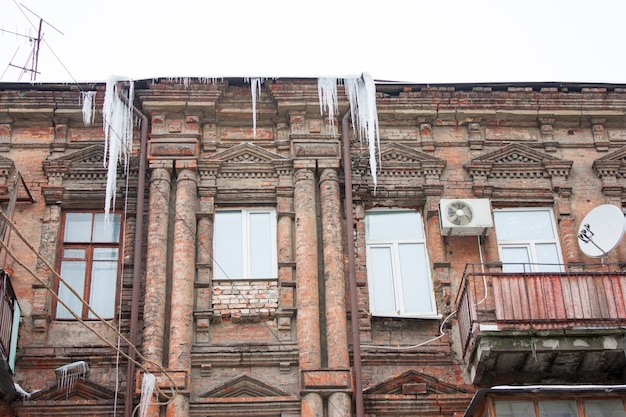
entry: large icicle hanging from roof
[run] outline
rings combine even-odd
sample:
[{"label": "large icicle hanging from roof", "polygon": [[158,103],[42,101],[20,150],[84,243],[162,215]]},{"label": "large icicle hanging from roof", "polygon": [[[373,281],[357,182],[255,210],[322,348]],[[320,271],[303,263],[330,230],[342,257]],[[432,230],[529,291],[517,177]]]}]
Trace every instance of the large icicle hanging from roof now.
[{"label": "large icicle hanging from roof", "polygon": [[[118,79],[111,78],[107,81],[103,111],[103,126],[105,139],[104,162],[104,166],[108,168],[107,175],[106,193],[105,202],[105,218],[107,221],[111,208],[115,206],[115,202],[117,171],[118,160],[123,163],[124,171],[127,174],[130,155],[132,151],[133,137],[133,112],[132,108],[124,103],[119,96],[118,90],[122,85]],[[134,91],[132,80],[129,84],[128,95],[128,102],[132,104]]]},{"label": "large icicle hanging from roof", "polygon": [[[377,113],[376,100],[376,87],[374,81],[368,73],[363,73],[361,77],[353,78],[344,78],[345,92],[348,98],[350,107],[352,124],[354,128],[358,131],[359,140],[367,142],[369,153],[369,163],[375,189],[377,184],[377,152],[380,148],[379,126]],[[318,92],[321,111],[324,107],[328,107],[329,117],[330,121],[334,115],[334,111],[338,108],[337,101],[336,79],[330,78],[318,78]],[[333,82],[333,86],[329,85]]]},{"label": "large icicle hanging from roof", "polygon": [[253,124],[253,136],[256,140],[256,106],[257,100],[261,95],[261,87],[264,80],[263,78],[251,78],[250,81],[252,100]]},{"label": "large icicle hanging from roof", "polygon": [[320,108],[320,115],[323,116],[325,109],[328,113],[328,121],[331,127],[333,135],[335,134],[335,129],[334,116],[338,109],[337,86],[337,78],[325,77],[327,78],[318,78],[318,93]]},{"label": "large icicle hanging from roof", "polygon": [[96,91],[81,91],[82,104],[82,108],[83,122],[85,126],[89,126],[94,123],[95,109],[95,101]]}]

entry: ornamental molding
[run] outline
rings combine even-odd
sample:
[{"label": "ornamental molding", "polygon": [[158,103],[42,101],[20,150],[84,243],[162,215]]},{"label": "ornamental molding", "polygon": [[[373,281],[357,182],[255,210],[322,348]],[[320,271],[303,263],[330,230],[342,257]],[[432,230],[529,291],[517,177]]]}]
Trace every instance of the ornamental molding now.
[{"label": "ornamental molding", "polygon": [[474,159],[464,166],[474,181],[487,181],[501,179],[554,179],[558,178],[564,181],[568,176],[573,162],[560,159],[519,143],[513,143]]},{"label": "ornamental molding", "polygon": [[203,159],[198,162],[198,169],[202,179],[214,179],[218,178],[231,179],[241,178],[246,179],[250,178],[257,179],[277,178],[283,176],[290,176],[292,171],[292,164],[290,160],[282,156],[257,145],[247,142],[233,146],[230,148]]},{"label": "ornamental molding", "polygon": [[622,199],[626,198],[626,184],[623,183],[626,176],[626,147],[623,147],[594,161],[592,167],[596,177],[600,179],[602,183],[602,191],[605,196],[615,198]]},{"label": "ornamental molding", "polygon": [[592,167],[596,176],[601,179],[609,177],[622,178],[626,178],[626,146],[614,152],[608,154],[594,161]]},{"label": "ornamental molding", "polygon": [[[414,370],[410,370],[399,375],[395,376],[380,383],[364,390],[364,394],[371,395],[389,395],[398,394],[396,395],[408,394],[406,390],[415,390],[419,384],[421,387],[421,394],[427,395],[436,394],[464,394],[469,392],[465,389],[442,381],[436,378]],[[411,392],[410,394],[415,394],[415,392]]]},{"label": "ornamental molding", "polygon": [[[64,204],[68,206],[83,207],[93,206],[94,204],[101,205],[106,193],[108,170],[104,163],[105,145],[101,143],[87,147],[57,158],[43,161],[42,166],[44,172],[49,182],[43,187],[42,192],[47,204]],[[117,160],[117,186],[116,195],[118,206],[123,201],[121,194],[126,182],[120,180],[126,175],[136,180],[138,168],[138,161],[132,159],[127,175]]]},{"label": "ornamental molding", "polygon": [[[116,393],[112,390],[88,379],[80,378],[74,383],[65,385],[57,384],[52,387],[32,393],[28,400],[24,401],[25,406],[32,401],[60,401],[64,400],[70,403],[74,400],[86,401],[111,400],[116,398]],[[118,399],[122,397],[118,394]]]},{"label": "ornamental molding", "polygon": [[226,381],[205,393],[200,397],[207,398],[246,398],[287,397],[289,394],[281,390],[247,375],[241,375]]},{"label": "ornamental molding", "polygon": [[[473,180],[473,191],[475,196],[481,198],[490,198],[495,204],[552,204],[556,199],[569,198],[567,178],[574,162],[561,159],[545,153],[523,144],[513,143],[491,152],[487,153],[472,160],[464,166]],[[520,181],[519,185],[515,184]]]},{"label": "ornamental molding", "polygon": [[[446,161],[423,152],[414,149],[406,145],[397,143],[389,143],[381,146],[380,150],[376,156],[378,164],[378,177],[382,182],[387,177],[420,177],[439,180],[442,173],[446,165]],[[352,159],[354,173],[361,176],[371,176],[371,172],[369,162],[369,152],[366,150],[355,155]]]},{"label": "ornamental molding", "polygon": [[424,201],[426,196],[435,195],[441,195],[444,187],[440,180],[441,176],[446,165],[446,161],[400,143],[389,143],[382,145],[377,155],[377,184],[374,186],[369,160],[369,152],[365,149],[352,157],[353,185],[353,193],[356,197],[369,204],[377,205],[388,199],[396,199],[399,205],[405,204],[414,205]]},{"label": "ornamental molding", "polygon": [[[101,181],[106,182],[107,173],[107,169],[104,164],[104,144],[96,144],[57,158],[43,161],[42,165],[44,172],[48,178],[49,183],[53,183],[59,185],[60,181],[71,180],[78,180]],[[118,178],[121,176],[118,168]]]}]

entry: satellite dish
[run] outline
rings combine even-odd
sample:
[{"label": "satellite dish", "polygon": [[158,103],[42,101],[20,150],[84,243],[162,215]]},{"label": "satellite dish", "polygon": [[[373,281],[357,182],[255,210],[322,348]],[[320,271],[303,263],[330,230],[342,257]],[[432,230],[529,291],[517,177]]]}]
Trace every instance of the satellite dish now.
[{"label": "satellite dish", "polygon": [[470,223],[473,217],[473,213],[471,208],[465,201],[459,200],[451,201],[446,208],[446,215],[448,219],[451,223],[455,225],[462,226],[466,225]]},{"label": "satellite dish", "polygon": [[622,239],[626,226],[624,215],[620,209],[614,205],[606,204],[592,209],[584,218],[578,231],[578,240],[579,246],[583,253],[590,257],[607,257],[609,252],[616,248]]}]

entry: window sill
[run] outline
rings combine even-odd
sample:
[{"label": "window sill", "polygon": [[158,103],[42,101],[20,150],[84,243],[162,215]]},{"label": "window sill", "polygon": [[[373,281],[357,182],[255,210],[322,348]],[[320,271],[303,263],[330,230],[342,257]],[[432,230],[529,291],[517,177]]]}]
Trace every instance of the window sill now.
[{"label": "window sill", "polygon": [[276,281],[279,279],[276,277],[268,277],[266,278],[213,278],[212,281],[217,283],[222,282],[244,281]]},{"label": "window sill", "polygon": [[372,313],[372,318],[403,319],[418,319],[439,320],[443,317],[441,314],[433,313],[408,314],[400,314],[402,315],[394,314]]}]

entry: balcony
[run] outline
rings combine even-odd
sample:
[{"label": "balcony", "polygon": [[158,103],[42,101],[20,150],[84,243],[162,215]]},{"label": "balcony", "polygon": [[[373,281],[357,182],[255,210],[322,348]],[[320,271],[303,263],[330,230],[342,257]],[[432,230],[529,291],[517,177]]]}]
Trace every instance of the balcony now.
[{"label": "balcony", "polygon": [[505,273],[502,268],[478,264],[471,264],[466,267],[457,298],[457,317],[463,356],[474,384],[483,385],[522,383],[622,383],[626,374],[626,274],[620,265],[600,265],[578,266],[569,270],[562,266],[564,272],[550,273],[525,272]]},{"label": "balcony", "polygon": [[0,373],[0,398],[5,397],[12,397],[15,393],[15,388],[13,382],[13,376],[17,339],[17,333],[19,322],[20,312],[16,296],[11,284],[9,276],[5,271],[0,270]]}]

